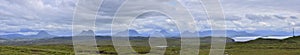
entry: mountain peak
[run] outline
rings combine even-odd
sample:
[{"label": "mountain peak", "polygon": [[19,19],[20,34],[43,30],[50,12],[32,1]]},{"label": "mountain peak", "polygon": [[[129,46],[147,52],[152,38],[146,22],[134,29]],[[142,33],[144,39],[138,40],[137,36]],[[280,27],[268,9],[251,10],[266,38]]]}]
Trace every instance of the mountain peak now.
[{"label": "mountain peak", "polygon": [[37,36],[38,35],[51,35],[47,33],[49,32],[47,32],[43,30],[43,31],[38,32]]},{"label": "mountain peak", "polygon": [[43,38],[51,38],[56,36],[54,35],[50,35],[47,31],[41,30],[43,31],[39,31],[36,35],[30,35],[26,37],[30,38],[29,37],[33,39],[37,39],[36,38],[38,39]]},{"label": "mountain peak", "polygon": [[78,35],[95,35],[94,31],[92,30],[86,30],[88,31],[84,30]]},{"label": "mountain peak", "polygon": [[168,34],[170,33],[166,30],[161,30],[160,33],[164,34]]},{"label": "mountain peak", "polygon": [[129,34],[139,34],[139,32],[135,30],[131,29],[128,30]]},{"label": "mountain peak", "polygon": [[93,30],[89,30],[86,32],[95,32]]}]

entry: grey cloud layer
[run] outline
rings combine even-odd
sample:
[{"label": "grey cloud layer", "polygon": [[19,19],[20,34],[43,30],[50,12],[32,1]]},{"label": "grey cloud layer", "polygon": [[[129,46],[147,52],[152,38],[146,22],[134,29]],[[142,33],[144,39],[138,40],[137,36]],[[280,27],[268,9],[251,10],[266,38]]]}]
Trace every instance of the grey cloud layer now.
[{"label": "grey cloud layer", "polygon": [[0,2],[0,23],[2,28],[0,28],[3,32],[19,32],[20,29],[24,29],[24,28],[28,29],[39,30],[43,30],[52,31],[52,33],[58,34],[63,32],[56,32],[56,30],[61,30],[61,31],[69,29],[71,25],[71,21],[73,8],[75,7],[75,1],[69,0],[53,0],[49,1],[45,0],[0,0],[1,4]]},{"label": "grey cloud layer", "polygon": [[[12,33],[24,33],[31,34],[37,31],[20,32],[20,29],[45,30],[50,31],[50,33],[59,35],[66,34],[70,34],[72,25],[71,24],[76,1],[74,0],[0,0],[0,27],[1,25],[0,32],[1,34]],[[264,29],[277,30],[279,29],[283,31],[286,31],[293,26],[298,27],[300,26],[300,22],[296,22],[300,16],[300,7],[299,0],[241,0],[221,0],[226,17],[228,29],[239,30],[260,30]],[[103,4],[100,9],[100,11],[97,17],[97,21],[96,25],[99,33],[108,32],[110,29],[112,18],[118,8],[125,0],[104,0]],[[179,0],[182,4],[191,11],[193,16],[196,18],[198,26],[199,26],[200,30],[209,29],[211,24],[208,24],[206,14],[202,6],[200,1],[196,0]],[[160,23],[162,24],[167,22],[157,22],[160,21],[164,21],[167,19],[153,19],[157,24],[152,26],[174,27],[172,25],[168,26],[162,25],[157,25]],[[174,0],[153,0],[159,3],[173,4]],[[135,2],[132,2],[132,4],[144,4],[155,5],[154,3],[143,2],[139,0]],[[132,12],[137,11],[131,9],[142,9],[140,8],[136,8],[136,6],[132,5],[132,7],[128,7],[128,12]],[[148,22],[139,25],[146,25],[152,22]],[[146,26],[144,31],[151,29]],[[140,27],[136,29],[144,29]],[[127,19],[123,21],[128,21]],[[63,31],[68,31],[67,33]],[[133,24],[138,25],[139,24]]]}]

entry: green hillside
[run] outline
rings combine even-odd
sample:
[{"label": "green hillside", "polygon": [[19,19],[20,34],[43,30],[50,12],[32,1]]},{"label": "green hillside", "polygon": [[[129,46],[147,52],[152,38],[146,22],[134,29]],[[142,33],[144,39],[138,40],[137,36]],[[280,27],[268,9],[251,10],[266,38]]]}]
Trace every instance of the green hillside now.
[{"label": "green hillside", "polygon": [[[292,38],[282,39],[284,40],[266,39],[258,39],[246,42],[240,43],[227,43],[225,53],[223,54],[234,55],[299,55],[300,53],[300,37],[290,37]],[[55,43],[57,44],[46,44],[34,45],[30,45],[10,46],[0,46],[0,55],[74,55],[73,46],[68,44],[59,44]],[[109,45],[99,45],[98,48],[99,49],[99,53],[103,55],[117,55],[117,53],[114,49],[113,46],[108,44]],[[165,53],[165,55],[179,55],[180,47],[179,45],[174,45],[172,46],[167,48],[167,50]],[[135,50],[137,52],[141,55],[148,53],[149,53],[150,47],[146,45],[140,45],[138,46],[132,46]],[[200,49],[200,55],[209,55],[210,44],[201,44]],[[137,44],[142,43],[144,44],[147,43],[142,40],[135,40],[131,42],[133,43],[131,44]],[[179,43],[177,39],[169,39],[168,42],[174,42],[170,44],[174,44]],[[107,41],[107,43],[110,43],[110,41]],[[127,53],[130,54],[134,54],[132,53]]]}]

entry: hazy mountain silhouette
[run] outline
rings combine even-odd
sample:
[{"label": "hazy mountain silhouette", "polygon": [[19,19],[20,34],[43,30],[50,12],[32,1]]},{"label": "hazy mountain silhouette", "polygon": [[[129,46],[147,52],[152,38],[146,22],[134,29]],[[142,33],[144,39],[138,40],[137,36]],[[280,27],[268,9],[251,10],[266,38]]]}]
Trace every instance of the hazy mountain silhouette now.
[{"label": "hazy mountain silhouette", "polygon": [[6,35],[1,35],[0,38],[9,39],[13,39],[23,37],[25,35],[19,34],[10,34]]},{"label": "hazy mountain silhouette", "polygon": [[118,36],[123,36],[127,35],[131,37],[144,36],[135,30],[131,29],[128,30],[122,31],[115,34],[113,35]]},{"label": "hazy mountain silhouette", "polygon": [[8,39],[0,38],[0,40],[6,40]]},{"label": "hazy mountain silhouette", "polygon": [[0,36],[0,38],[9,39],[15,40],[18,39],[26,40],[27,38],[27,40],[34,39],[38,39],[49,38],[58,37],[54,35],[51,35],[47,32],[45,31],[41,31],[39,32],[35,35],[26,35],[18,34],[14,34],[4,35]]},{"label": "hazy mountain silhouette", "polygon": [[[260,36],[257,34],[253,33],[249,33],[245,31],[239,31],[229,30],[225,30],[227,35],[227,37],[234,37],[249,36]],[[222,30],[206,30],[208,31],[203,31],[195,33],[194,33],[187,31],[182,32],[181,34],[186,34],[186,33],[191,34],[198,34],[198,36],[203,37],[212,36],[212,32],[215,31],[217,32]],[[131,30],[119,32],[116,34],[120,35],[124,35],[128,33],[129,36],[134,36],[132,37],[137,36],[142,36],[146,37],[150,35],[144,34],[146,33],[142,34],[140,33],[135,30],[129,29]],[[169,32],[166,30],[160,30],[162,31],[158,31],[166,37],[180,37],[180,33],[178,32]],[[188,35],[184,35],[186,36]]]},{"label": "hazy mountain silhouette", "polygon": [[[227,37],[234,37],[247,36],[259,36],[259,35],[251,33],[248,33],[244,31],[239,31],[229,30],[225,30],[227,35]],[[209,31],[205,31],[199,32],[199,36],[203,36],[201,37],[206,36],[211,36],[213,31],[216,32],[222,31],[220,30],[207,30]]]},{"label": "hazy mountain silhouette", "polygon": [[129,34],[128,32],[129,36],[141,36],[141,34],[135,30],[130,29],[128,30]]},{"label": "hazy mountain silhouette", "polygon": [[187,37],[198,37],[200,35],[198,34],[200,33],[196,32],[184,31],[186,32],[182,32],[181,35]]},{"label": "hazy mountain silhouette", "polygon": [[252,33],[257,34],[263,36],[275,36],[273,35],[278,36],[287,36],[292,34],[293,33],[283,31],[279,31],[265,30],[259,30]]},{"label": "hazy mountain silhouette", "polygon": [[78,36],[95,36],[95,34],[93,30],[89,30],[87,31],[83,31],[79,34],[76,35]]},{"label": "hazy mountain silhouette", "polygon": [[29,37],[40,38],[52,38],[57,36],[51,35],[47,32],[45,31],[41,31],[36,35],[32,35],[28,37],[31,38]]}]

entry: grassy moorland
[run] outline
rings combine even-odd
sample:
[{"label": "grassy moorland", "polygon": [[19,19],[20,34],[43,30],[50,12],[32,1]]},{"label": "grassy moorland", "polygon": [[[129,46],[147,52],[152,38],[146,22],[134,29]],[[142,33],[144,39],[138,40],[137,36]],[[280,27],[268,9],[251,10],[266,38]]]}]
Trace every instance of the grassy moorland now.
[{"label": "grassy moorland", "polygon": [[[282,40],[266,39],[258,39],[246,42],[240,43],[227,43],[225,53],[223,54],[234,55],[299,55],[300,53],[300,37],[293,37],[286,39]],[[0,46],[0,55],[74,55],[74,53],[72,45],[60,44],[55,44],[53,45],[32,45],[12,46]],[[117,55],[117,54],[112,45],[100,45],[98,46],[99,50],[99,53],[103,55]],[[179,55],[180,46],[178,46],[174,45],[167,48],[167,50],[165,53],[165,55]],[[136,50],[135,51],[141,54],[145,54],[149,52],[150,48],[149,46],[134,46],[132,47]],[[200,47],[199,51],[200,55],[209,55],[208,52],[209,54],[210,45],[208,44],[202,44]]]}]

